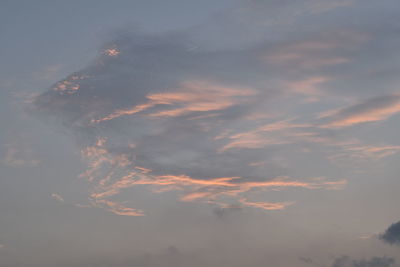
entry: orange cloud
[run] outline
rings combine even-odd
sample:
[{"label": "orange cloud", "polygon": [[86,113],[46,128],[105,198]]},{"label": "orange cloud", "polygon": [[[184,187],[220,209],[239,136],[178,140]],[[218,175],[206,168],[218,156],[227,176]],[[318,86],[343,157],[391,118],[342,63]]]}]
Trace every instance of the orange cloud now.
[{"label": "orange cloud", "polygon": [[[215,202],[223,197],[227,197],[235,199],[247,206],[259,207],[267,210],[280,209],[285,207],[290,203],[262,203],[250,202],[241,200],[241,194],[260,190],[275,189],[283,189],[288,187],[310,189],[338,189],[346,184],[346,180],[334,181],[329,181],[324,178],[320,178],[308,179],[300,181],[294,180],[288,177],[278,177],[261,181],[249,181],[243,177],[194,178],[187,175],[174,175],[170,174],[160,175],[153,175],[151,169],[137,166],[124,154],[114,154],[109,151],[106,146],[106,140],[99,138],[96,144],[85,149],[83,155],[88,160],[89,168],[82,176],[87,178],[93,185],[89,198],[93,206],[103,208],[116,214],[134,216],[143,216],[143,211],[128,207],[118,202],[109,200],[111,197],[115,197],[124,189],[139,186],[146,186],[156,193],[174,190],[182,193],[180,200],[188,202]],[[279,128],[285,123],[281,122],[280,124],[265,126],[264,127],[271,130]],[[220,201],[218,203],[228,204]],[[57,197],[54,193],[53,197]]]},{"label": "orange cloud", "polygon": [[127,207],[118,202],[111,201],[107,200],[96,200],[94,205],[102,207],[113,213],[118,214],[116,215],[133,216],[144,216],[144,214],[142,210],[140,210],[132,208]]},{"label": "orange cloud", "polygon": [[344,145],[342,148],[343,152],[337,154],[330,157],[331,160],[337,160],[342,158],[363,159],[381,159],[388,156],[398,153],[400,153],[400,146],[382,145],[383,146],[365,145],[356,144],[354,145]]},{"label": "orange cloud", "polygon": [[112,48],[105,49],[103,52],[103,54],[108,56],[115,57],[119,55],[120,53],[120,51],[115,47],[110,47]]},{"label": "orange cloud", "polygon": [[66,79],[56,83],[54,87],[52,89],[57,92],[63,95],[71,95],[76,93],[80,88],[80,83],[79,85],[80,80],[84,80],[89,76],[83,75],[71,75]]},{"label": "orange cloud", "polygon": [[321,118],[329,121],[320,127],[333,128],[339,128],[346,127],[362,123],[386,120],[391,116],[395,114],[400,112],[400,95],[388,95],[367,100],[367,101],[345,108],[328,112],[320,117]]},{"label": "orange cloud", "polygon": [[194,193],[190,193],[183,195],[180,199],[181,201],[185,201],[189,202],[201,199],[213,199],[216,197],[216,193],[214,192],[192,192]]},{"label": "orange cloud", "polygon": [[231,135],[226,134],[217,138],[221,139],[223,138],[232,140],[222,147],[218,152],[223,152],[235,148],[243,148],[252,149],[261,148],[270,145],[275,145],[288,144],[294,141],[286,137],[291,134],[291,133],[286,130],[290,129],[294,129],[298,128],[311,127],[312,125],[307,124],[291,123],[292,119],[288,119],[264,125],[250,131]]},{"label": "orange cloud", "polygon": [[90,122],[95,123],[97,123],[111,120],[122,116],[129,115],[133,115],[140,112],[152,107],[156,105],[158,103],[154,103],[150,102],[151,103],[141,104],[129,109],[121,109],[114,112],[100,119],[94,119]]},{"label": "orange cloud", "polygon": [[249,132],[249,133],[242,135],[241,136],[236,138],[231,138],[235,140],[231,142],[230,142],[221,148],[219,151],[222,152],[226,151],[233,148],[242,148],[253,149],[260,148],[264,147],[268,145],[273,145],[284,144],[288,143],[288,141],[277,139],[265,137],[258,133],[253,133]]},{"label": "orange cloud", "polygon": [[[147,116],[156,117],[173,117],[180,116],[195,112],[204,112],[222,110],[241,102],[241,98],[256,95],[255,91],[247,88],[233,88],[219,85],[204,81],[192,81],[182,83],[179,89],[175,91],[166,93],[158,93],[150,94],[145,97],[149,100],[146,103],[135,106],[131,108],[118,110],[100,119],[92,120],[92,123],[97,123],[120,117],[126,115],[133,115],[150,109],[158,105],[158,110],[150,112]],[[161,104],[164,107],[159,107]]]},{"label": "orange cloud", "polygon": [[293,202],[251,202],[244,198],[241,198],[240,201],[241,204],[245,206],[259,208],[266,210],[282,210],[286,208],[288,206],[293,204]]},{"label": "orange cloud", "polygon": [[357,152],[362,156],[366,157],[370,157],[381,158],[395,154],[400,152],[400,146],[358,146],[360,147],[355,147],[349,148],[349,150]]}]

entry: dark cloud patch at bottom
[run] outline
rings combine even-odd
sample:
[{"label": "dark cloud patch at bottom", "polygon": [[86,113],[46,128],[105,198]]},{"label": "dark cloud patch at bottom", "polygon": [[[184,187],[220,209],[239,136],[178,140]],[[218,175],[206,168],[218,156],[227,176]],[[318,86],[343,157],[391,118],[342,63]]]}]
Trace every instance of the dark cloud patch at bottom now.
[{"label": "dark cloud patch at bottom", "polygon": [[334,267],[389,267],[394,266],[395,262],[396,261],[392,258],[386,257],[387,256],[381,257],[374,257],[368,260],[353,260],[349,257],[347,256],[343,256],[341,257],[336,259],[331,266]]},{"label": "dark cloud patch at bottom", "polygon": [[389,244],[394,245],[400,245],[400,220],[399,222],[392,224],[380,237],[380,239]]},{"label": "dark cloud patch at bottom", "polygon": [[171,246],[161,253],[157,254],[145,254],[133,259],[126,262],[123,266],[136,267],[142,267],[171,266],[177,267],[182,266],[188,266],[192,267],[203,266],[204,263],[194,255],[190,254],[182,253],[179,249],[174,246]]},{"label": "dark cloud patch at bottom", "polygon": [[228,216],[234,212],[238,212],[242,210],[242,207],[238,205],[227,205],[227,207],[217,207],[213,209],[213,213],[219,218],[224,218]]},{"label": "dark cloud patch at bottom", "polygon": [[[395,259],[390,257],[382,256],[384,257],[373,257],[368,260],[363,259],[359,260],[355,260],[346,255],[334,259],[333,263],[328,266],[333,267],[389,267],[394,266],[395,262]],[[328,265],[318,263],[313,260],[314,259],[303,257],[299,257],[299,260],[311,266],[323,267],[327,267]]]}]

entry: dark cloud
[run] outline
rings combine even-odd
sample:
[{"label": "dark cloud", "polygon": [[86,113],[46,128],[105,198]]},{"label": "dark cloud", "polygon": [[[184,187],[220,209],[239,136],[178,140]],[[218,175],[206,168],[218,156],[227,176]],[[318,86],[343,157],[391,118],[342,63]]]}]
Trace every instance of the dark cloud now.
[{"label": "dark cloud", "polygon": [[386,257],[374,257],[368,260],[354,260],[347,256],[343,256],[339,258],[338,258],[332,263],[332,267],[389,267],[394,266],[395,262],[396,261],[392,258]]},{"label": "dark cloud", "polygon": [[380,234],[380,239],[389,244],[396,245],[400,245],[400,222],[399,222],[392,224],[381,236]]}]

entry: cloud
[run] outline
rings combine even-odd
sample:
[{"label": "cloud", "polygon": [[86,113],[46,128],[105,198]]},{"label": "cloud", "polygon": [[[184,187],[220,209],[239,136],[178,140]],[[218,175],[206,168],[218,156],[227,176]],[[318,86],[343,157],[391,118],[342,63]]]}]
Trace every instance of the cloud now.
[{"label": "cloud", "polygon": [[51,196],[55,199],[60,202],[64,202],[64,200],[62,196],[58,194],[54,193],[52,193]]},{"label": "cloud", "polygon": [[241,200],[240,198],[240,203],[244,205],[245,206],[258,208],[266,210],[280,210],[284,209],[288,206],[294,204],[290,202],[256,202],[248,201],[247,199],[243,198]]},{"label": "cloud", "polygon": [[349,146],[345,149],[346,153],[352,157],[361,158],[371,158],[380,159],[400,152],[400,146],[392,146],[384,145],[380,146],[366,145],[363,146],[359,145],[352,145],[354,146]]},{"label": "cloud", "polygon": [[[316,96],[314,97],[320,96],[323,94],[319,88],[318,85],[323,83],[329,81],[329,78],[325,77],[310,77],[303,80],[297,81],[289,83],[288,86],[291,90],[291,92],[298,94],[301,94],[311,96]],[[313,100],[312,97],[311,100]]]},{"label": "cloud", "polygon": [[90,200],[93,206],[102,207],[118,215],[140,216],[144,215],[143,211],[127,207],[121,203],[109,200],[109,198],[117,196],[123,190],[130,188],[141,186],[148,187],[153,193],[162,193],[168,191],[172,191],[181,192],[180,201],[191,202],[195,201],[214,204],[223,208],[236,206],[228,203],[222,202],[221,198],[231,197],[239,206],[257,207],[266,210],[278,210],[286,208],[290,203],[251,202],[245,199],[240,197],[243,193],[261,190],[292,188],[317,189],[338,189],[346,184],[346,180],[330,181],[324,178],[304,179],[296,180],[289,177],[277,177],[261,180],[249,180],[244,177],[208,177],[194,178],[187,175],[159,174],[148,168],[137,166],[130,153],[134,153],[134,147],[129,151],[117,154],[110,152],[106,146],[107,144],[105,139],[99,139],[95,145],[87,147],[82,151],[82,156],[88,160],[89,169],[81,175],[94,185],[93,189],[90,195]]},{"label": "cloud", "polygon": [[279,121],[263,125],[257,128],[250,131],[232,134],[226,134],[217,138],[222,139],[226,139],[231,140],[220,149],[221,152],[231,149],[238,148],[259,148],[271,145],[275,145],[286,144],[291,143],[296,141],[291,138],[292,137],[296,138],[291,131],[313,127],[313,126],[309,124],[293,123],[293,119],[288,119]]},{"label": "cloud", "polygon": [[394,266],[395,262],[396,261],[392,258],[386,257],[374,257],[368,260],[353,260],[347,256],[342,256],[342,257],[335,259],[331,266],[334,267],[389,267]]},{"label": "cloud", "polygon": [[[114,119],[126,115],[134,115],[134,114],[147,111],[152,108],[159,106],[164,106],[164,108],[153,111],[150,110],[147,116],[154,117],[177,117],[195,113],[226,110],[225,109],[235,105],[239,97],[255,95],[254,91],[250,89],[225,87],[210,83],[206,81],[191,81],[181,84],[179,90],[174,92],[150,94],[146,96],[147,102],[138,105],[128,109],[122,110],[118,110],[102,118],[96,120],[92,120],[92,122],[97,123]],[[167,107],[175,107],[176,108],[169,108]]]},{"label": "cloud", "polygon": [[380,234],[380,239],[385,242],[392,245],[400,245],[400,222],[399,222],[392,224],[381,236]]},{"label": "cloud", "polygon": [[[363,259],[359,260],[355,260],[351,258],[348,256],[342,256],[335,259],[334,260],[329,266],[334,267],[389,267],[394,266],[395,262],[394,258],[383,256],[385,257],[373,257],[368,260]],[[309,258],[300,257],[299,260],[309,265],[321,267],[328,266],[326,265],[320,264]]]},{"label": "cloud", "polygon": [[33,167],[38,165],[41,161],[30,147],[27,143],[22,140],[17,141],[19,142],[13,142],[9,144],[6,145],[5,155],[3,157],[2,162],[7,165],[15,167]]},{"label": "cloud", "polygon": [[331,114],[320,117],[328,122],[323,124],[323,127],[334,128],[346,127],[351,126],[362,123],[380,121],[388,119],[391,116],[395,114],[400,112],[400,95],[389,95],[385,96],[382,96],[370,99],[352,106],[344,108],[334,111],[330,112]]},{"label": "cloud", "polygon": [[[179,200],[221,204],[221,198],[231,198],[223,205],[238,205],[256,207],[266,210],[284,209],[289,203],[252,202],[242,197],[244,193],[260,190],[294,188],[316,189],[320,188],[335,189],[345,184],[343,179],[331,181],[326,178],[292,178],[285,175],[266,175],[260,166],[251,166],[260,156],[268,156],[263,152],[244,154],[232,148],[253,148],[265,146],[267,137],[258,135],[284,129],[301,128],[301,124],[292,125],[284,121],[261,126],[251,132],[228,137],[234,141],[227,142],[226,138],[215,138],[231,127],[237,128],[248,120],[254,109],[275,95],[272,89],[260,87],[260,82],[264,80],[263,70],[258,67],[257,48],[252,48],[246,51],[205,51],[189,49],[182,36],[161,35],[157,36],[138,34],[121,37],[105,47],[92,65],[56,83],[46,92],[36,98],[33,104],[37,112],[47,113],[58,118],[79,137],[82,157],[88,164],[88,170],[81,174],[93,185],[89,199],[91,205],[103,208],[120,215],[141,216],[145,213],[141,210],[129,207],[118,200],[118,195],[129,188],[140,186],[148,187],[152,192],[159,193],[173,191],[180,193]],[[278,144],[287,143],[278,140]]]},{"label": "cloud", "polygon": [[303,262],[309,265],[320,267],[326,267],[326,265],[323,265],[316,262],[312,259],[308,257],[299,257],[298,259]]},{"label": "cloud", "polygon": [[[331,169],[338,158],[357,159],[380,159],[399,152],[398,145],[369,143],[352,136],[337,133],[347,126],[386,119],[400,110],[400,97],[383,88],[382,96],[340,109],[335,108],[348,102],[349,97],[367,97],[361,86],[355,86],[343,93],[341,82],[353,85],[363,79],[347,74],[365,70],[361,66],[375,66],[368,49],[380,30],[353,26],[353,20],[342,19],[337,25],[330,24],[335,11],[346,8],[346,12],[358,14],[353,7],[358,1],[331,1],[327,3],[311,0],[298,2],[284,1],[251,1],[222,15],[218,20],[210,19],[209,24],[182,31],[158,34],[148,34],[141,32],[120,32],[100,49],[98,57],[86,67],[71,74],[54,84],[44,93],[35,97],[31,104],[34,111],[71,131],[75,137],[83,160],[89,167],[81,175],[91,184],[88,200],[91,205],[122,215],[142,216],[145,212],[141,209],[132,208],[122,195],[133,188],[144,187],[153,193],[175,192],[179,201],[207,203],[223,206],[258,207],[266,210],[286,208],[286,202],[273,203],[267,199],[252,202],[254,192],[291,189],[339,189],[347,183],[344,177],[330,177],[336,171],[314,175],[312,167],[307,172],[297,159],[304,158],[305,153],[322,161]],[[308,25],[310,17],[319,19],[321,23],[299,29],[292,25]],[[371,16],[359,16],[360,25],[367,25]],[[333,108],[316,119],[326,106]],[[360,58],[367,61],[360,65]],[[239,30],[245,37],[235,33]]]},{"label": "cloud", "polygon": [[[344,52],[353,50],[361,43],[365,42],[367,38],[365,35],[359,33],[343,31],[339,31],[334,34],[334,37],[324,34],[304,40],[298,40],[298,42],[288,43],[290,42],[283,43],[279,46],[273,49],[269,49],[264,52],[262,57],[265,63],[283,67],[289,70],[293,70],[299,68],[306,70],[317,70],[317,69],[333,67],[336,65],[340,65],[351,62],[351,57],[347,56]],[[319,77],[311,78],[312,79],[316,79]]]}]

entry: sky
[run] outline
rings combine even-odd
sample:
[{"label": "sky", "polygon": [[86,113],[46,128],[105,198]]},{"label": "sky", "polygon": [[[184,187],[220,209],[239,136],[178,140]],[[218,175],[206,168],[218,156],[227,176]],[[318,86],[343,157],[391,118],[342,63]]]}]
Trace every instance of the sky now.
[{"label": "sky", "polygon": [[2,0],[0,4],[0,126],[0,266],[9,267],[243,267],[387,267],[400,266],[400,213],[399,209],[400,111],[400,56],[397,52],[400,45],[400,3],[395,0],[170,0],[114,0],[54,1]]}]

